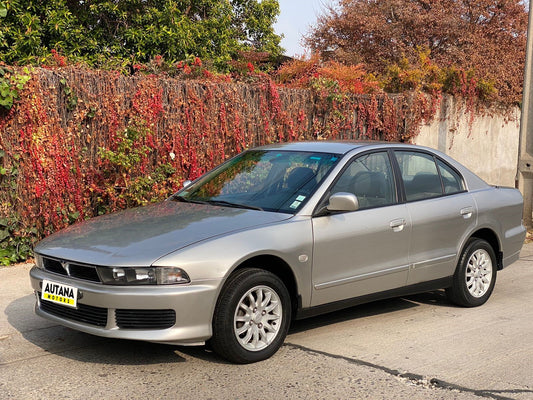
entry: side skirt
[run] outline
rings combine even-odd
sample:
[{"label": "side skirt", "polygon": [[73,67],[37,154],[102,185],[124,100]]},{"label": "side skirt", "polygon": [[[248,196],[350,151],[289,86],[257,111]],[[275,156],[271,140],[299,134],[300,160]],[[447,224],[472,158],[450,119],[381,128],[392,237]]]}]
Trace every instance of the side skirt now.
[{"label": "side skirt", "polygon": [[453,278],[453,276],[448,277],[435,280],[402,287],[390,290],[333,302],[312,307],[304,308],[301,307],[301,299],[299,299],[299,303],[295,318],[296,320],[303,319],[351,307],[362,304],[385,299],[410,295],[451,287]]}]

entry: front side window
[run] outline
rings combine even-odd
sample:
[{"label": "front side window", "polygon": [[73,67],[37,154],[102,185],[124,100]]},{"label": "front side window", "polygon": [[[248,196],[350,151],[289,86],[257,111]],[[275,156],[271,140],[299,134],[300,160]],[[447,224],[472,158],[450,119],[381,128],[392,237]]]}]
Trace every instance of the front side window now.
[{"label": "front side window", "polygon": [[331,194],[342,192],[353,193],[357,197],[360,209],[370,208],[393,204],[396,200],[393,174],[389,158],[387,152],[379,152],[364,155],[357,158],[349,164],[332,188]]},{"label": "front side window", "polygon": [[306,202],[339,159],[341,155],[325,153],[267,150],[251,150],[243,153],[203,176],[197,181],[172,197],[173,200],[228,206],[259,209],[269,211],[295,213]]}]

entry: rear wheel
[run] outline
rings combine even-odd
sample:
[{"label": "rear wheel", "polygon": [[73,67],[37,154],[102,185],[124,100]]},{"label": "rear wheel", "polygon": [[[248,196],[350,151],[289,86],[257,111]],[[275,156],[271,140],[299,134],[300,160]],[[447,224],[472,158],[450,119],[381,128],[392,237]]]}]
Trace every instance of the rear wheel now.
[{"label": "rear wheel", "polygon": [[485,303],[491,295],[495,284],[497,268],[496,257],[493,249],[489,243],[482,239],[475,238],[471,238],[467,243],[462,253],[454,275],[452,287],[446,290],[447,297],[455,304],[466,307],[472,307],[481,305]]},{"label": "rear wheel", "polygon": [[213,336],[211,340],[212,347],[218,354],[232,362],[241,363],[249,363],[264,360],[273,355],[281,346],[287,334],[291,316],[291,305],[289,293],[283,282],[275,274],[256,268],[240,270],[231,276],[225,286],[218,300],[213,320]]}]

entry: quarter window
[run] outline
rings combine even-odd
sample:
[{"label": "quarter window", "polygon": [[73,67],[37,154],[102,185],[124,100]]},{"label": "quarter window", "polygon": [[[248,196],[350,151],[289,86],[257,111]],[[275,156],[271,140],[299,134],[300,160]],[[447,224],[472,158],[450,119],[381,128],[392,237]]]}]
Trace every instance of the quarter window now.
[{"label": "quarter window", "polygon": [[437,160],[437,164],[443,181],[444,187],[444,192],[447,194],[451,194],[460,192],[464,190],[464,186],[463,181],[460,175],[454,170],[446,164],[440,160]]},{"label": "quarter window", "polygon": [[379,152],[364,155],[359,157],[350,163],[333,187],[331,193],[345,192],[352,193],[357,196],[360,209],[376,207],[393,204],[396,200],[394,182],[391,164],[387,152]]}]

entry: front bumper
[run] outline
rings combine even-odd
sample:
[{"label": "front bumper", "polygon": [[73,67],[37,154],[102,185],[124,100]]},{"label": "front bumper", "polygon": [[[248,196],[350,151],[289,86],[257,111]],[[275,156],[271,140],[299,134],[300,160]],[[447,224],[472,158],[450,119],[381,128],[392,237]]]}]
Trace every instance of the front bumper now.
[{"label": "front bumper", "polygon": [[[219,286],[222,282],[218,280],[203,281],[196,284],[180,285],[142,286],[118,286],[106,285],[74,279],[33,267],[30,272],[31,285],[36,294],[37,300],[35,307],[36,314],[70,328],[103,337],[128,339],[184,345],[201,344],[212,336],[211,322]],[[99,326],[70,318],[69,312],[61,313],[62,307],[67,307],[59,305],[56,309],[60,312],[51,313],[44,310],[38,294],[42,289],[42,283],[43,279],[76,287],[78,288],[78,304],[92,307],[104,313],[104,322]],[[173,326],[163,329],[126,329],[119,326],[116,316],[117,310],[129,312],[129,310],[175,310],[176,321]]]}]

